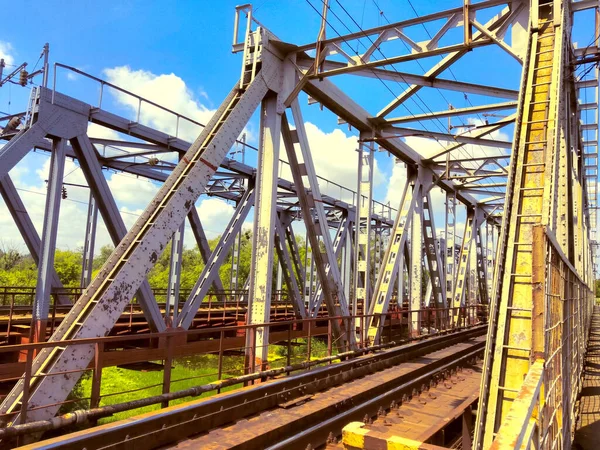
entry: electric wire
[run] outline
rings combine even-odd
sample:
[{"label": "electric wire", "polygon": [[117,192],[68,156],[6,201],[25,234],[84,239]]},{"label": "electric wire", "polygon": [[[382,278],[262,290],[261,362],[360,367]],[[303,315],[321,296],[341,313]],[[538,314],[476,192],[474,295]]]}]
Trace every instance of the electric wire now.
[{"label": "electric wire", "polygon": [[[337,0],[336,1],[337,3],[359,29],[365,37],[367,37],[373,46],[375,45],[374,41],[366,33],[353,17],[341,3]],[[457,149],[468,158],[470,157],[474,157],[475,154],[469,155],[463,145]],[[430,113],[434,114],[433,112],[421,98],[417,92],[415,95],[426,107]],[[445,134],[446,130],[444,124],[442,124],[440,119],[436,117],[436,121],[441,125],[441,129]],[[448,100],[445,97],[437,87],[436,89],[443,99],[449,104]],[[387,59],[379,47],[380,46],[375,46],[384,59]],[[392,69],[402,78],[404,79],[397,69],[392,65]],[[488,156],[487,152],[483,149],[481,145],[478,145],[479,147],[486,157]],[[425,70],[419,61],[417,60],[419,66],[424,72]],[[383,14],[387,22],[390,23],[389,19],[384,15],[383,11],[380,10]],[[502,192],[500,188],[495,188],[494,191],[498,192]],[[336,14],[330,9],[335,16],[342,22]],[[436,139],[436,140],[445,150],[445,147]],[[404,41],[402,41],[407,49],[409,48]],[[352,31],[346,26],[346,27],[350,33]],[[419,125],[423,126],[421,122],[419,120]],[[475,167],[470,168],[475,170]],[[321,0],[322,2],[325,0]],[[396,83],[400,84],[399,82]],[[413,103],[417,104],[416,102]]]}]

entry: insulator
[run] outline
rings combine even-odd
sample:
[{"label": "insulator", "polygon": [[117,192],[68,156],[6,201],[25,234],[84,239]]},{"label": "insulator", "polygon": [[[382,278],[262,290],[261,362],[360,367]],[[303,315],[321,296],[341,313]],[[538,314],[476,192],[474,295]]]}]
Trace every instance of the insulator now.
[{"label": "insulator", "polygon": [[3,135],[16,131],[21,122],[20,123],[20,118],[16,117],[12,117],[9,121],[6,126],[2,131],[1,134]]},{"label": "insulator", "polygon": [[150,157],[152,158],[149,158],[148,163],[150,166],[156,166],[160,162],[158,158],[154,157]]},{"label": "insulator", "polygon": [[26,70],[22,70],[20,73],[19,78],[19,84],[22,86],[26,86],[27,84],[28,73]]},{"label": "insulator", "polygon": [[62,187],[61,195],[62,199],[67,199],[67,190],[65,186]]}]

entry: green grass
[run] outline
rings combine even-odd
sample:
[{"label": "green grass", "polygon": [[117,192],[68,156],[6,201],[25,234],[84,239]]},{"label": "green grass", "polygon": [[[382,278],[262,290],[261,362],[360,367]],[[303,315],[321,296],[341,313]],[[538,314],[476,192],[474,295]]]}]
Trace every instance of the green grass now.
[{"label": "green grass", "polygon": [[[102,377],[100,407],[162,394],[163,371],[145,371],[116,367],[103,368]],[[208,383],[218,380],[218,355],[198,355],[175,360],[172,369],[170,391],[173,392]],[[71,395],[71,399],[81,399],[63,407],[61,413],[88,408],[92,382],[91,370],[81,378]],[[223,379],[243,375],[244,356],[225,356],[223,360]],[[269,368],[284,367],[287,363],[287,346],[270,345],[269,350]],[[100,420],[100,424],[108,423],[160,409],[161,405],[157,404],[120,413]],[[298,345],[291,346],[290,362],[293,364],[305,361],[307,356],[307,339],[297,339]],[[327,356],[327,343],[314,337],[311,341],[311,360]],[[187,397],[170,402],[170,406],[215,395],[218,391],[209,391],[198,397]],[[241,383],[222,389],[222,392],[229,391],[242,387]]]},{"label": "green grass", "polygon": [[[147,371],[133,370],[117,367],[110,367],[103,369],[102,375],[100,407],[158,395],[162,393],[163,371]],[[218,380],[217,372],[218,358],[213,355],[205,355],[175,361],[171,373],[171,392],[182,390]],[[242,375],[243,357],[227,357],[224,362],[223,377],[228,378]],[[157,404],[133,410],[125,411],[99,421],[100,424],[112,422],[148,412],[160,409],[161,404]],[[75,398],[89,398],[91,394],[92,379],[90,373],[81,379],[74,393]],[[209,391],[198,397],[187,397],[169,402],[170,406],[215,395],[218,391]],[[81,401],[69,408],[70,410],[89,406],[88,401]],[[221,389],[222,392],[239,388],[243,384],[238,384]]]}]

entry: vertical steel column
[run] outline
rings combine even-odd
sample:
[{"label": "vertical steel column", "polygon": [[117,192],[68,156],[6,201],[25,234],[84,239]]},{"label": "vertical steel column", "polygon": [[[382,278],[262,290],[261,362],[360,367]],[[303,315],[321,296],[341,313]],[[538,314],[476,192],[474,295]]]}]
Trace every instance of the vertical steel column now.
[{"label": "vertical steel column", "polygon": [[311,303],[313,288],[313,284],[314,266],[312,256],[312,249],[307,238],[305,241],[305,258],[304,265],[305,269],[304,288],[304,292],[305,302],[308,309],[311,305]]},{"label": "vertical steel column", "polygon": [[232,243],[232,258],[230,280],[230,288],[234,290],[238,290],[239,266],[240,258],[241,242],[242,232],[240,231],[235,238]]},{"label": "vertical steel column", "polygon": [[[429,278],[431,282],[431,291],[435,300],[436,307],[440,308],[446,306],[446,301],[444,275],[442,268],[442,258],[440,254],[440,250],[436,238],[436,231],[434,217],[434,212],[431,205],[431,201],[430,192],[427,192],[422,198],[422,222],[424,243],[429,272]],[[427,305],[430,299],[426,297]]]},{"label": "vertical steel column", "polygon": [[452,299],[453,313],[453,321],[454,325],[458,325],[460,317],[460,307],[464,305],[465,286],[470,264],[470,253],[474,227],[476,227],[476,216],[473,210],[468,211],[462,242],[458,265],[456,273],[455,287]]},{"label": "vertical steel column", "polygon": [[475,231],[475,256],[476,280],[478,292],[479,303],[484,304],[488,304],[489,300],[487,282],[485,258],[482,239],[481,226],[478,226]]},{"label": "vertical steel column", "polygon": [[398,258],[397,283],[397,306],[402,307],[404,296],[405,267],[407,261],[405,257],[405,252],[406,242],[403,247],[399,249]]},{"label": "vertical steel column", "polygon": [[456,273],[455,239],[456,227],[456,196],[455,192],[446,192],[446,216],[445,238],[446,250],[445,255],[446,277],[446,298],[448,303],[450,303],[454,292],[454,285]]},{"label": "vertical steel column", "polygon": [[[268,322],[270,318],[273,260],[274,237],[276,225],[277,184],[281,123],[281,115],[278,110],[277,95],[269,94],[262,100],[261,111],[261,127],[256,179],[256,188],[251,266],[249,279],[248,316],[247,321],[248,325],[264,323]],[[261,370],[266,369],[268,361],[268,327],[259,327],[248,330],[246,345],[246,354],[250,364],[250,372],[254,372],[257,368]]]},{"label": "vertical steel column", "polygon": [[183,246],[185,225],[185,220],[173,235],[171,243],[170,265],[169,270],[167,298],[166,300],[165,320],[167,327],[175,326],[177,322],[177,318],[179,311],[179,300],[181,276],[181,270]]},{"label": "vertical steel column", "polygon": [[96,202],[92,191],[90,190],[88,207],[86,224],[86,228],[82,262],[82,270],[80,284],[81,288],[86,288],[91,281],[92,274],[96,232],[98,210],[98,206]]},{"label": "vertical steel column", "polygon": [[[469,253],[468,285],[467,300],[467,311],[466,309],[467,324],[472,324],[473,318],[472,314],[474,306],[477,304],[478,296],[478,269],[477,264],[478,262],[476,245],[471,245]],[[478,227],[473,230],[473,240],[476,241],[479,227]]]},{"label": "vertical steel column", "polygon": [[492,295],[492,288],[495,256],[494,235],[494,225],[489,218],[486,222],[486,277],[488,297],[488,302]]},{"label": "vertical steel column", "polygon": [[379,274],[375,287],[373,299],[369,313],[373,315],[368,322],[368,338],[371,343],[378,342],[388,308],[397,273],[399,269],[399,254],[404,248],[413,218],[417,199],[421,191],[420,179],[412,174],[405,185],[389,242],[384,258],[383,270]]},{"label": "vertical steel column", "polygon": [[418,312],[422,307],[422,300],[423,296],[422,289],[423,265],[423,247],[422,224],[422,205],[423,203],[422,188],[415,188],[415,204],[413,213],[411,235],[411,280],[410,309],[413,311],[410,316],[410,332],[412,336],[418,336],[420,333],[420,313]]},{"label": "vertical steel column", "polygon": [[[355,239],[354,286],[354,301],[352,305],[351,311],[353,315],[357,315],[359,303],[363,306],[363,312],[369,311],[368,300],[370,292],[370,263],[372,200],[372,189],[374,154],[371,142],[369,146],[361,141],[358,152],[358,177],[356,203]],[[361,133],[360,138],[361,140],[367,137],[365,133]]]},{"label": "vertical steel column", "polygon": [[352,231],[353,223],[349,221],[348,235],[344,243],[341,261],[342,261],[342,276],[344,288],[344,292],[346,297],[350,303],[352,303],[351,296],[352,272]]},{"label": "vertical steel column", "polygon": [[59,218],[62,187],[64,172],[66,139],[53,139],[53,145],[49,172],[48,189],[46,199],[41,246],[40,261],[38,265],[36,292],[33,309],[33,322],[34,326],[33,335],[35,342],[45,341],[46,328],[51,296],[51,274],[53,269]]}]

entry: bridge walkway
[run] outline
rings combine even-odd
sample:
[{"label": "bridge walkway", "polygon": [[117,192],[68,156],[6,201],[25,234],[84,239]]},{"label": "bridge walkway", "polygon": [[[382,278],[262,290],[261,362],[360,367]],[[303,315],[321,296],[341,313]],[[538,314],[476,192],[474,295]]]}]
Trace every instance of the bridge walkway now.
[{"label": "bridge walkway", "polygon": [[600,306],[595,306],[592,318],[583,376],[584,375],[582,391],[580,396],[574,443],[574,448],[584,450],[595,450],[599,448],[600,438]]}]

